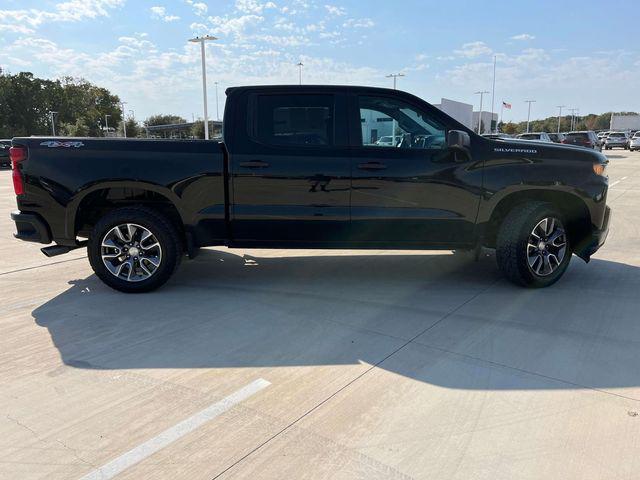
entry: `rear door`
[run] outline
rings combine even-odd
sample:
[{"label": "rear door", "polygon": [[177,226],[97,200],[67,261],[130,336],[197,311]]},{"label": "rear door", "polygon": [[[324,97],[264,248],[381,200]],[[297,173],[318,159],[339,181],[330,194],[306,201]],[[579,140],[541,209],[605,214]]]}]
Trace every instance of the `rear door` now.
[{"label": "rear door", "polygon": [[[351,211],[353,240],[367,243],[433,245],[467,244],[472,242],[482,183],[482,168],[477,168],[481,163],[470,154],[459,153],[448,149],[445,139],[449,128],[446,117],[427,104],[411,102],[412,96],[406,99],[389,94],[353,96],[350,102],[350,113],[354,123],[361,126],[353,130],[352,170],[353,174]],[[376,128],[381,135],[390,135],[396,140],[392,146],[375,145],[371,133]]]},{"label": "rear door", "polygon": [[292,94],[290,90],[280,92],[272,90],[251,91],[243,101],[248,113],[247,124],[238,126],[241,134],[234,144],[230,159],[232,236],[235,243],[329,243],[343,241],[348,238],[350,189],[350,162],[348,158],[345,97],[328,90],[317,91],[298,89]]}]

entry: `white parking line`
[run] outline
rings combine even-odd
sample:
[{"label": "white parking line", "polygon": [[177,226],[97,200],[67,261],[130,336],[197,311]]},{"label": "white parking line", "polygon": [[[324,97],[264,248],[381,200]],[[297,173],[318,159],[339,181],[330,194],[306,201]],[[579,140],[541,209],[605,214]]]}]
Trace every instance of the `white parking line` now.
[{"label": "white parking line", "polygon": [[263,379],[258,379],[239,390],[179,423],[104,465],[82,477],[81,480],[109,480],[123,471],[150,456],[209,421],[215,418],[271,384]]},{"label": "white parking line", "polygon": [[622,181],[628,178],[627,176],[623,177],[621,179],[614,182],[609,186],[610,189],[617,185],[618,184]]}]

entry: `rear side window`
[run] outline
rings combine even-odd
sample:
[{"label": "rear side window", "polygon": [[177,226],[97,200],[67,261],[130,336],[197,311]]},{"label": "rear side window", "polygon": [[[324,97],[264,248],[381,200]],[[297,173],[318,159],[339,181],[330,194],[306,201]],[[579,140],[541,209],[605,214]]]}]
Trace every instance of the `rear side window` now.
[{"label": "rear side window", "polygon": [[567,139],[582,139],[587,140],[589,139],[589,135],[586,133],[570,133],[567,135]]},{"label": "rear side window", "polygon": [[306,146],[334,146],[334,95],[315,95],[305,94],[303,95],[258,95],[257,100],[254,130],[254,136],[262,143],[274,145]]}]

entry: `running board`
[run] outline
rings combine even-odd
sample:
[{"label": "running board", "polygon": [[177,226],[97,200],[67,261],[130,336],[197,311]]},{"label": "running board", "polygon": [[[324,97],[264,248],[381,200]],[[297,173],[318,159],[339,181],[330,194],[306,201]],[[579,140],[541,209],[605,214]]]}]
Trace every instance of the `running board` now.
[{"label": "running board", "polygon": [[83,242],[78,242],[78,244],[74,246],[70,246],[56,245],[41,248],[41,252],[48,257],[52,257],[60,255],[65,254],[73,250],[87,246],[87,241],[81,241]]}]

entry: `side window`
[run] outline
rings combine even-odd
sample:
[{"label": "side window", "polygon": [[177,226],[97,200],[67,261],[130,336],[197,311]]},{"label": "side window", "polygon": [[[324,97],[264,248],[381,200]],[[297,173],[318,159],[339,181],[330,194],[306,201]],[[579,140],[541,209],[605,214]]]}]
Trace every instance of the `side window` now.
[{"label": "side window", "polygon": [[396,148],[429,149],[442,149],[446,148],[445,134],[446,128],[426,113],[400,100],[386,97],[360,96],[359,101],[359,107],[363,146],[370,146]]},{"label": "side window", "polygon": [[261,143],[276,145],[307,146],[330,146],[334,144],[334,95],[308,95],[258,95],[257,100],[254,134]]}]

